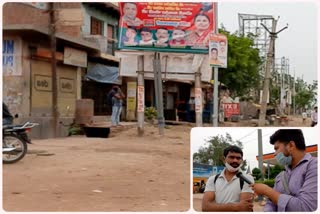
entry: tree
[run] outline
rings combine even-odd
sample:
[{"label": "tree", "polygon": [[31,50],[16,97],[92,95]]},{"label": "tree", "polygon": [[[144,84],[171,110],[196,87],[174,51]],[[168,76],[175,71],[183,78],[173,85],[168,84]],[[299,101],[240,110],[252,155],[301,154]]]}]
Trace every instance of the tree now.
[{"label": "tree", "polygon": [[276,166],[270,167],[270,179],[274,179],[280,172],[284,170],[284,167],[283,167],[279,165],[274,165]]},{"label": "tree", "polygon": [[231,34],[223,28],[219,32],[227,36],[228,42],[228,68],[224,69],[221,69],[219,80],[227,86],[232,94],[236,96],[244,97],[248,95],[251,89],[256,89],[259,85],[259,68],[261,64],[261,60],[259,56],[259,50],[253,47],[254,43],[252,38],[240,36],[237,35],[237,33]]},{"label": "tree", "polygon": [[255,179],[256,180],[260,180],[262,177],[262,173],[260,169],[259,168],[255,168],[252,170],[252,174]]},{"label": "tree", "polygon": [[[211,164],[217,166],[222,166],[224,165],[223,158],[223,153],[224,149],[232,145],[236,145],[242,149],[243,147],[242,143],[239,141],[234,141],[228,132],[225,137],[221,135],[214,136],[209,138],[204,146],[200,147],[199,151],[193,154],[193,161],[198,163],[207,164]],[[245,171],[247,163],[245,159],[241,168],[241,169]]]},{"label": "tree", "polygon": [[296,91],[295,100],[296,106],[298,109],[302,109],[306,107],[307,105],[307,108],[311,108],[316,102],[317,104],[317,91],[318,85],[317,81],[315,81],[311,84],[308,84],[301,79],[298,78],[296,82]]}]

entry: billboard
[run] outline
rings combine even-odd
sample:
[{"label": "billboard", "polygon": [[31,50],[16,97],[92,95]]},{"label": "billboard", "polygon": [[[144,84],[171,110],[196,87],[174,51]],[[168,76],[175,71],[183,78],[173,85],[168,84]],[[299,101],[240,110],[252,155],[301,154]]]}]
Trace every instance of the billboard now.
[{"label": "billboard", "polygon": [[240,113],[240,104],[238,103],[223,103],[224,114],[225,118],[229,118],[233,115],[239,115]]},{"label": "billboard", "polygon": [[224,166],[215,166],[207,164],[202,164],[194,162],[193,163],[193,177],[201,177],[208,178],[213,175],[215,175],[221,173],[224,168]]},{"label": "billboard", "polygon": [[215,3],[211,2],[196,3],[186,2],[120,2],[120,19],[119,24],[120,28],[119,35],[119,48],[122,49],[147,50],[173,52],[198,53],[208,53],[209,43],[209,39],[215,30]]},{"label": "billboard", "polygon": [[210,62],[209,60],[210,66],[225,68],[227,68],[227,49],[228,45],[227,42],[227,38],[226,36],[221,34],[216,34],[218,35],[213,35],[209,40],[209,54]]}]

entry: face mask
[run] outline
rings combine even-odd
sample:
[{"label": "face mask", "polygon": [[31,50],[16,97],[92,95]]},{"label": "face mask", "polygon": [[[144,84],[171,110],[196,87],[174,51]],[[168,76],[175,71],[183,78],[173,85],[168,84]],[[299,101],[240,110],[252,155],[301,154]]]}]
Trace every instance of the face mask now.
[{"label": "face mask", "polygon": [[235,168],[231,166],[231,165],[226,162],[225,165],[228,171],[233,172],[237,172],[241,167],[241,165],[238,166],[240,167]]},{"label": "face mask", "polygon": [[278,163],[284,166],[286,165],[290,166],[288,165],[291,165],[292,161],[292,156],[289,156],[287,157],[281,152],[277,154],[275,158],[276,158]]}]

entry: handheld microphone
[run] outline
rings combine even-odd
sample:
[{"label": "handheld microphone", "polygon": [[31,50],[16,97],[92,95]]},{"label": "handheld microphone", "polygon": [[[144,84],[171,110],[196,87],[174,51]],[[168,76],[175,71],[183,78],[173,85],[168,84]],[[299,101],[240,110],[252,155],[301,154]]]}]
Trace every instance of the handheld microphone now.
[{"label": "handheld microphone", "polygon": [[241,173],[243,172],[238,172],[236,175],[237,177],[245,182],[250,185],[251,184],[253,183]]}]

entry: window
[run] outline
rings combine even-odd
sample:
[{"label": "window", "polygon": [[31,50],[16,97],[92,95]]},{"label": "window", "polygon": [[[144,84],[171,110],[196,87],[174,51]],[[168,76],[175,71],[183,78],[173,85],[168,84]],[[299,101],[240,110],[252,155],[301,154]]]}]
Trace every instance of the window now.
[{"label": "window", "polygon": [[108,43],[107,52],[109,54],[114,55],[114,52],[116,47],[115,32],[114,33],[115,27],[113,25],[109,25],[108,23],[107,30],[107,39]]},{"label": "window", "polygon": [[112,25],[108,25],[107,28],[107,38],[110,39],[114,39],[114,26]]},{"label": "window", "polygon": [[103,35],[103,21],[100,20],[93,17],[91,17],[91,35]]}]

